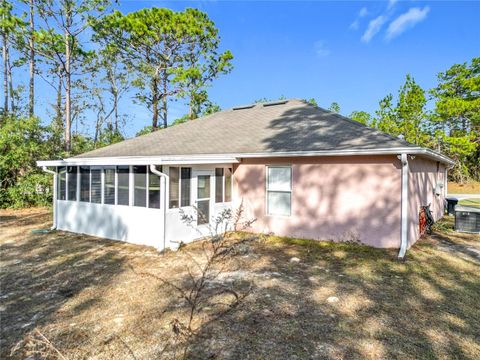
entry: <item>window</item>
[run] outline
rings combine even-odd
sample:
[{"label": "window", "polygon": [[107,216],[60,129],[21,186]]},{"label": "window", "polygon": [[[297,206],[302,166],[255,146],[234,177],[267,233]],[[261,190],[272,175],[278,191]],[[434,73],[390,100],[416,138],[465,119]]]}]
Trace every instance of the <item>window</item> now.
[{"label": "window", "polygon": [[101,203],[101,170],[99,169],[91,169],[91,202],[94,203]]},{"label": "window", "polygon": [[58,169],[58,173],[57,196],[58,200],[65,200],[66,198],[66,168],[64,167],[59,167]]},{"label": "window", "polygon": [[90,200],[90,168],[87,166],[80,166],[80,201],[87,202],[91,201]]},{"label": "window", "polygon": [[179,168],[177,167],[170,167],[169,170],[169,208],[178,208],[179,204]]},{"label": "window", "polygon": [[111,168],[106,168],[108,169],[104,169],[104,204],[115,204],[115,169]]},{"label": "window", "polygon": [[224,201],[227,202],[231,202],[232,182],[232,169],[230,168],[226,168],[225,171],[225,197]]},{"label": "window", "polygon": [[[160,177],[150,171],[149,174],[149,184],[148,189],[149,195],[149,208],[160,208]],[[160,172],[162,172],[162,169],[160,169]]]},{"label": "window", "polygon": [[134,180],[134,206],[146,207],[146,203],[147,187],[146,188],[147,180],[147,166],[133,166]]},{"label": "window", "polygon": [[218,203],[223,202],[223,181],[224,169],[222,168],[216,168],[215,171],[215,202]]},{"label": "window", "polygon": [[269,166],[267,169],[267,215],[274,215],[291,216],[291,195],[292,171],[290,166]]},{"label": "window", "polygon": [[129,166],[117,166],[117,205],[129,205]]},{"label": "window", "polygon": [[67,196],[67,200],[76,201],[77,199],[77,171],[78,171],[76,166],[68,166],[67,169],[67,185],[68,191]]},{"label": "window", "polygon": [[190,188],[191,172],[191,168],[183,168],[182,166],[181,171],[181,206],[190,206]]},{"label": "window", "polygon": [[222,169],[224,168],[215,168],[215,202],[217,203],[226,202],[230,202],[231,200],[232,172],[231,168]]},{"label": "window", "polygon": [[180,204],[180,206],[190,206],[190,192],[191,168],[187,168],[169,167],[169,208],[178,208]]}]

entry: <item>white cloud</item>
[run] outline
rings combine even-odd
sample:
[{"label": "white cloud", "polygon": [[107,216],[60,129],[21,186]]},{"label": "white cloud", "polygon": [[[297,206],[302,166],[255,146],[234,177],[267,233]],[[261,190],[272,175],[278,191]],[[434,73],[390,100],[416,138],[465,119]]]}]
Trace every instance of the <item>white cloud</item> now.
[{"label": "white cloud", "polygon": [[389,0],[388,3],[387,9],[391,9],[395,4],[398,0]]},{"label": "white cloud", "polygon": [[359,20],[364,17],[369,13],[366,7],[363,7],[359,12],[355,20],[350,24],[349,28],[353,30],[358,30],[359,26]]},{"label": "white cloud", "polygon": [[380,30],[383,25],[386,22],[387,18],[383,15],[381,15],[370,21],[366,30],[361,38],[362,42],[368,43]]},{"label": "white cloud", "polygon": [[390,40],[399,35],[408,29],[414,27],[418,23],[424,20],[427,16],[429,12],[430,8],[426,6],[422,9],[415,7],[411,8],[406,12],[402,14],[390,23],[386,33],[386,39]]},{"label": "white cloud", "polygon": [[316,42],[315,41],[314,47],[317,57],[322,58],[327,56],[330,54],[330,50],[325,46],[325,42],[321,40],[320,40]]}]

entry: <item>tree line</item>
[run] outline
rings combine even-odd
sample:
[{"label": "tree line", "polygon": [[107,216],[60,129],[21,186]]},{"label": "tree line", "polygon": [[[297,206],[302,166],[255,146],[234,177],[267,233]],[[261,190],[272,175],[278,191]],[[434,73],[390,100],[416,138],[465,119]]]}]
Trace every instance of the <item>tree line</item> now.
[{"label": "tree line", "polygon": [[[5,0],[0,0],[0,35],[2,43],[3,85],[3,106],[0,110],[0,148],[2,152],[0,163],[1,187],[0,204],[20,206],[37,202],[34,186],[48,182],[35,167],[34,160],[41,158],[62,158],[120,141],[124,139],[124,128],[130,114],[122,113],[119,104],[123,97],[132,96],[135,103],[143,105],[151,114],[151,125],[141,130],[140,134],[168,127],[168,104],[173,100],[186,101],[189,111],[174,123],[190,120],[220,110],[209,98],[208,89],[216,78],[231,71],[233,56],[230,51],[220,51],[220,37],[217,28],[208,15],[196,9],[188,9],[176,12],[165,8],[150,8],[124,14],[114,8],[115,3],[108,0],[19,0],[15,3]],[[35,94],[35,84],[38,80],[46,82],[55,96],[48,108],[49,123],[39,121],[36,106],[39,98],[46,99],[45,94]],[[77,124],[93,125],[93,136],[82,134]],[[28,87],[21,83],[15,73],[28,74]],[[32,201],[22,199],[21,194],[31,195]]]},{"label": "tree line", "polygon": [[[448,156],[454,160],[455,164],[449,173],[450,180],[461,182],[472,180],[480,181],[480,57],[475,57],[471,61],[460,64],[455,64],[437,76],[437,84],[434,88],[426,90],[417,84],[413,76],[407,75],[404,83],[400,88],[396,97],[391,94],[387,95],[379,101],[378,109],[372,114],[365,111],[353,111],[348,117],[365,125],[404,139],[410,143],[435,150]],[[340,105],[335,102],[330,105],[329,110],[340,113]],[[308,101],[315,105],[318,103],[313,98]]]}]

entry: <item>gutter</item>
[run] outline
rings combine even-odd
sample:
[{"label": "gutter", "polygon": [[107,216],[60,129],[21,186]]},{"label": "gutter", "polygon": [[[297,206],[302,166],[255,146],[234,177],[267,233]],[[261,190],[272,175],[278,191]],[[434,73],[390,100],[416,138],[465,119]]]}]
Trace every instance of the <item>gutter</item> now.
[{"label": "gutter", "polygon": [[[164,245],[163,250],[167,249],[166,248],[166,209],[167,204],[166,195],[166,187],[168,176],[164,173],[163,173],[158,170],[157,171],[156,165],[151,164],[150,167],[150,171],[158,176],[162,179],[164,180],[163,183],[163,237]],[[162,188],[162,184],[160,183],[161,188]]]},{"label": "gutter", "polygon": [[57,172],[50,170],[45,166],[44,167],[43,165],[42,170],[46,172],[54,175],[53,178],[53,224],[51,228],[51,230],[55,230],[57,226]]},{"label": "gutter", "polygon": [[400,259],[404,259],[407,250],[408,242],[408,175],[409,171],[408,162],[408,155],[405,153],[403,153],[398,156],[400,158],[402,166],[401,181],[401,242],[398,257]]},{"label": "gutter", "polygon": [[354,155],[358,156],[362,155],[366,156],[373,155],[395,155],[406,153],[413,155],[421,155],[433,160],[439,161],[445,164],[450,165],[454,165],[454,161],[443,155],[432,150],[419,147],[400,147],[398,148],[379,148],[375,149],[339,150],[305,151],[286,152],[282,151],[250,153],[201,154],[180,155],[146,156],[120,156],[81,158],[75,157],[62,160],[41,161],[37,161],[37,166],[94,165],[153,165],[157,164],[170,165],[193,164],[204,164],[239,163],[239,159],[244,158],[261,158],[298,157],[331,156],[345,156]]}]

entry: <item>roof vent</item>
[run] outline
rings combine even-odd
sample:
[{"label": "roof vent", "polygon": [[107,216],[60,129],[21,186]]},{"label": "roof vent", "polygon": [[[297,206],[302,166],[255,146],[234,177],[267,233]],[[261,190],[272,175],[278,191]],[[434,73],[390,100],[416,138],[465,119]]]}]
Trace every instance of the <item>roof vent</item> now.
[{"label": "roof vent", "polygon": [[249,104],[251,105],[246,105],[234,107],[231,109],[236,110],[240,110],[253,108],[256,105],[254,104]]},{"label": "roof vent", "polygon": [[287,100],[282,100],[280,101],[275,101],[263,103],[264,108],[265,107],[279,105],[285,104],[289,101]]}]

